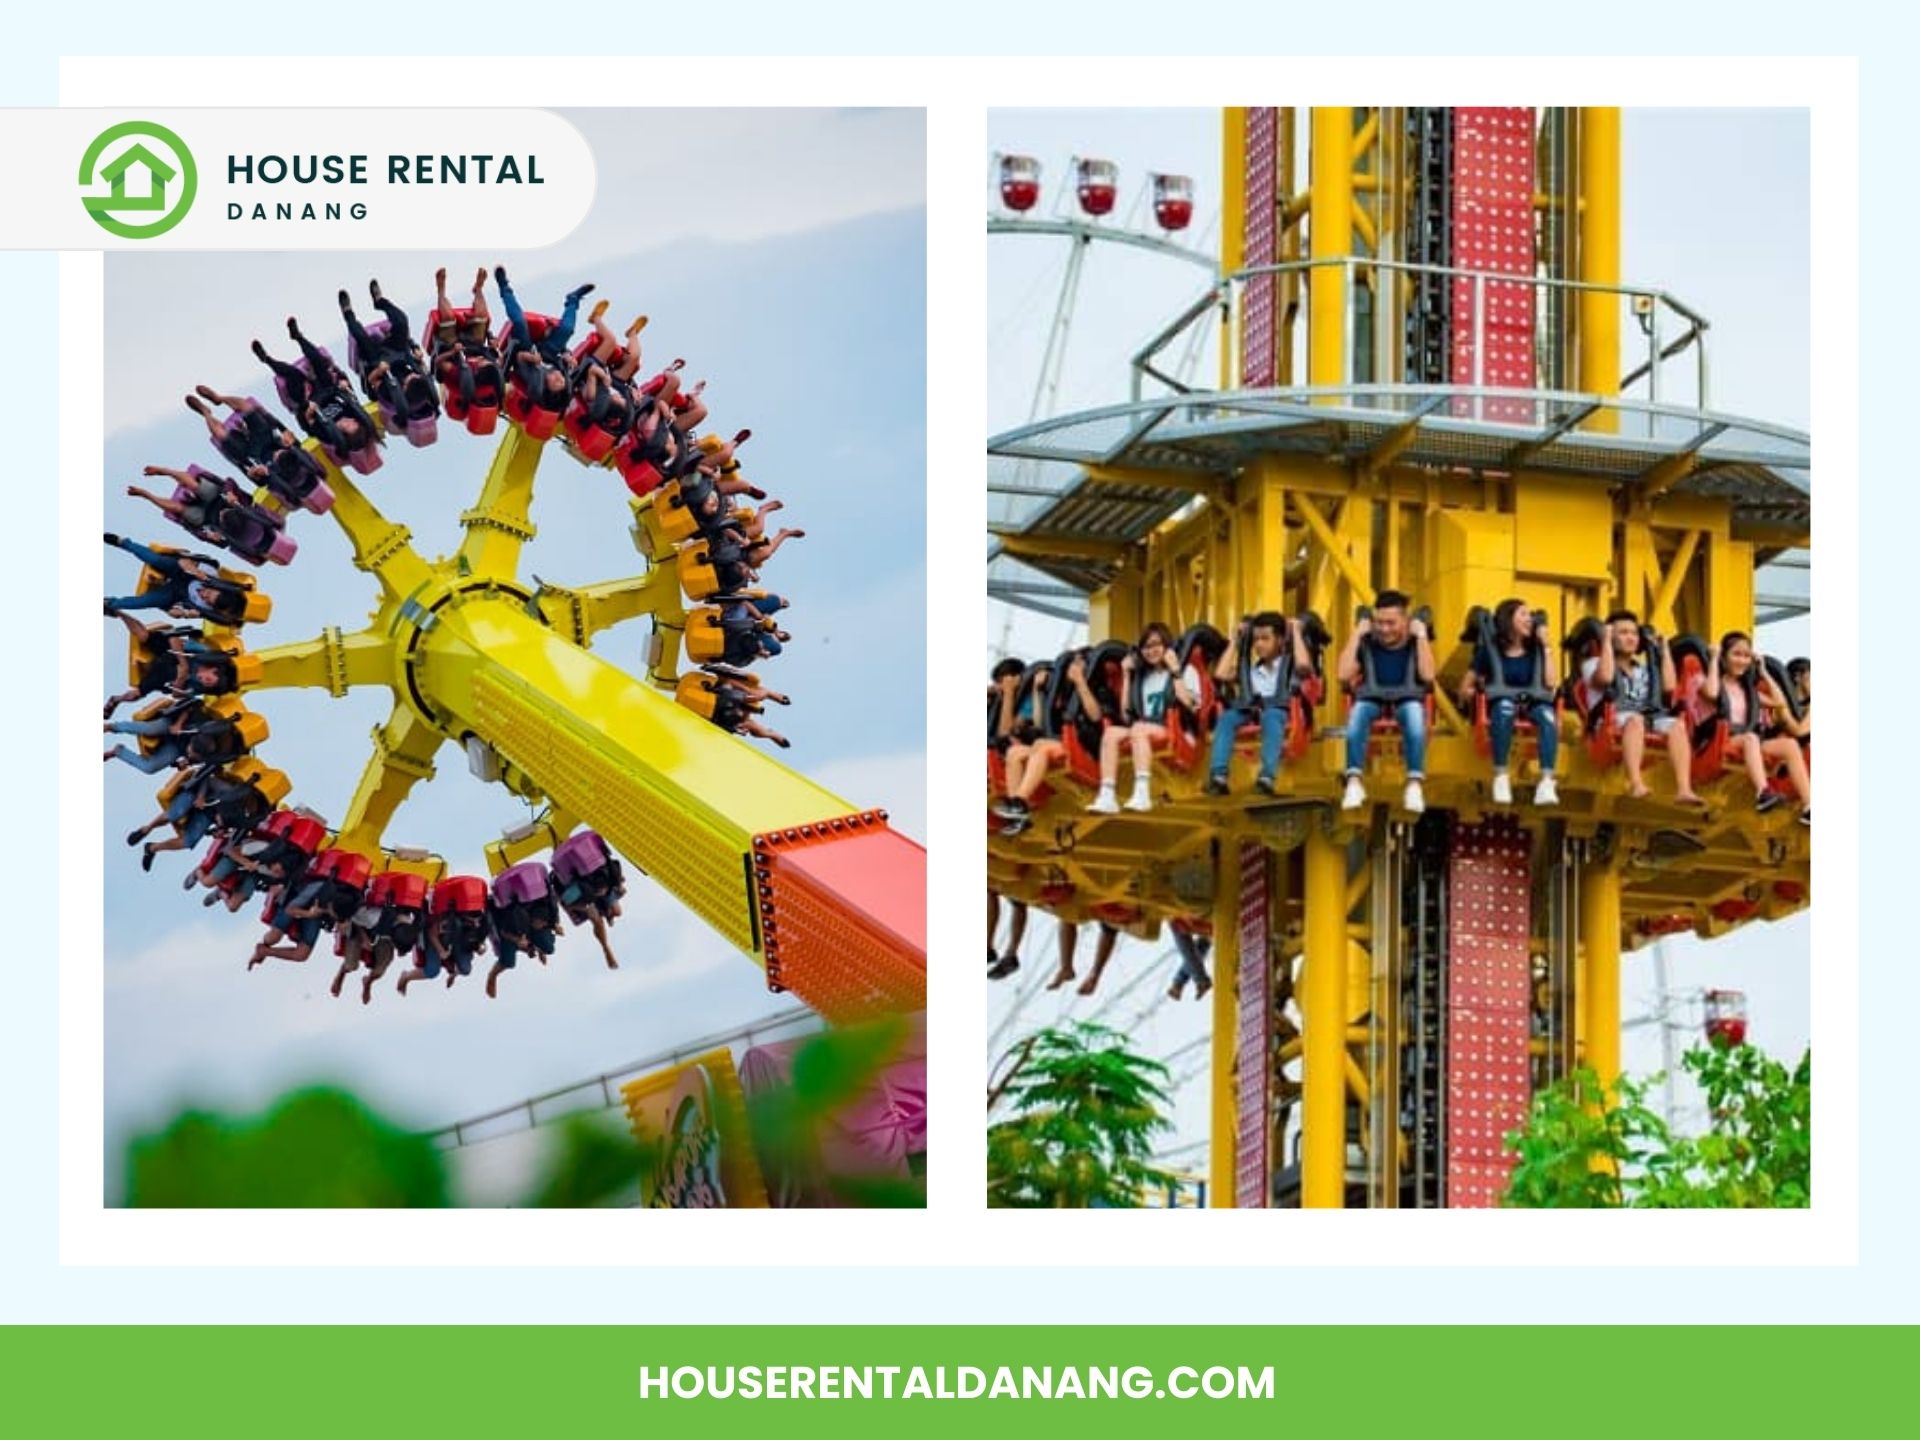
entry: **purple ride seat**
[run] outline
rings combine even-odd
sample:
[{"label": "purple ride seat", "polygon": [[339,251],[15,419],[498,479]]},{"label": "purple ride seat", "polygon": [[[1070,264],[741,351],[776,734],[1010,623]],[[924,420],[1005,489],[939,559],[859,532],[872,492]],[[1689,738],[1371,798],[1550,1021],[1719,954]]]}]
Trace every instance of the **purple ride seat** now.
[{"label": "purple ride seat", "polygon": [[547,899],[551,892],[546,866],[537,861],[527,861],[513,866],[502,872],[493,882],[492,895],[495,904],[532,903]]},{"label": "purple ride seat", "polygon": [[[287,564],[297,552],[297,542],[284,531],[278,517],[262,507],[251,503],[240,489],[227,479],[196,465],[189,465],[187,473],[200,483],[216,486],[231,511],[240,515],[247,524],[239,535],[222,532],[221,544],[249,562]],[[172,498],[181,503],[192,503],[202,498],[199,488],[177,484]]]},{"label": "purple ride seat", "polygon": [[583,830],[564,841],[553,851],[552,868],[555,879],[563,886],[604,867],[613,857],[603,838],[591,830]]},{"label": "purple ride seat", "polygon": [[[398,431],[404,433],[410,445],[422,449],[437,440],[437,414],[420,419],[409,419],[383,401],[376,401],[382,420],[389,434]],[[376,341],[383,339],[391,331],[391,323],[384,320],[365,326],[368,336]],[[357,375],[360,361],[357,344],[349,337],[349,362]]]},{"label": "purple ride seat", "polygon": [[[344,455],[327,446],[321,447],[331,460],[342,469],[351,469],[362,475],[368,475],[379,469],[384,462],[377,443],[371,442],[350,454]],[[282,402],[297,416],[299,412],[283,377],[276,372],[274,378],[275,389]],[[295,368],[311,377],[312,369],[304,356],[294,363]],[[332,361],[331,352],[324,346],[316,346],[320,354]]]}]

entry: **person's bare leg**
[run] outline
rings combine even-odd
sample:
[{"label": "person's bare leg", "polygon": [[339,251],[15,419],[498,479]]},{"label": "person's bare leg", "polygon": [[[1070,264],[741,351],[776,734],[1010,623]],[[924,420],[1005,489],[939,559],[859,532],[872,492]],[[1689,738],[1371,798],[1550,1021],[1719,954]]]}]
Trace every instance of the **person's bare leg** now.
[{"label": "person's bare leg", "polygon": [[340,997],[346,976],[358,967],[359,962],[357,957],[350,952],[344,959],[329,987],[330,995],[335,998]]},{"label": "person's bare leg", "polygon": [[1013,796],[1018,793],[1021,779],[1024,775],[1024,768],[1031,751],[1030,747],[1019,745],[1013,745],[1005,752],[1003,768],[1003,795]]},{"label": "person's bare leg", "polygon": [[1117,945],[1118,931],[1103,927],[1100,931],[1093,967],[1090,973],[1077,989],[1077,993],[1082,996],[1093,996]]},{"label": "person's bare leg", "polygon": [[1757,795],[1765,793],[1769,783],[1768,771],[1763,757],[1761,744],[1758,735],[1747,733],[1736,737],[1734,742],[1739,752],[1741,761]]},{"label": "person's bare leg", "polygon": [[1129,731],[1117,725],[1108,727],[1102,734],[1100,763],[1100,782],[1103,788],[1112,789],[1117,786],[1121,754],[1129,738]]},{"label": "person's bare leg", "polygon": [[1075,978],[1074,956],[1077,946],[1078,926],[1065,920],[1059,920],[1057,928],[1058,958],[1056,973],[1045,987],[1050,991],[1072,982]]},{"label": "person's bare leg", "polygon": [[485,285],[487,277],[486,267],[482,266],[477,270],[471,298],[471,305],[474,318],[490,323],[491,318],[485,295]]},{"label": "person's bare leg", "polygon": [[616,377],[625,382],[630,382],[639,369],[641,362],[641,349],[637,338],[647,325],[649,317],[643,314],[636,317],[626,332],[623,356],[615,371]]},{"label": "person's bare leg", "polygon": [[1805,755],[1796,739],[1784,736],[1778,736],[1763,742],[1762,750],[1769,761],[1785,768],[1789,779],[1803,807],[1811,807],[1810,774]]},{"label": "person's bare leg", "polygon": [[1150,780],[1153,759],[1153,744],[1156,727],[1135,724],[1130,731],[1131,744],[1136,782]]},{"label": "person's bare leg", "polygon": [[1064,747],[1055,741],[1043,740],[1034,746],[1019,788],[1015,793],[1017,799],[1030,802],[1039,788],[1044,784],[1047,773],[1055,758],[1064,756]]},{"label": "person's bare leg", "polygon": [[202,418],[212,438],[217,442],[225,436],[225,423],[222,417],[217,416],[202,397],[197,394],[185,396],[185,404]]},{"label": "person's bare leg", "polygon": [[589,912],[591,929],[602,950],[609,969],[618,969],[617,959],[612,951],[605,921],[596,909]]},{"label": "person's bare leg", "polygon": [[1642,716],[1636,714],[1628,717],[1621,729],[1620,738],[1623,760],[1628,782],[1628,795],[1634,798],[1644,798],[1651,793],[1642,775],[1646,738],[1645,723]]},{"label": "person's bare leg", "polygon": [[1692,805],[1702,803],[1692,787],[1692,757],[1690,739],[1685,727],[1677,722],[1668,729],[1665,739],[1675,784],[1675,798],[1678,803]]},{"label": "person's bare leg", "polygon": [[1010,902],[1011,917],[1007,953],[1017,956],[1022,946],[1028,918],[1028,907],[1025,902],[1017,900]]},{"label": "person's bare leg", "polygon": [[790,748],[790,740],[753,719],[747,719],[741,727],[743,732],[768,741],[783,749]]},{"label": "person's bare leg", "polygon": [[485,982],[485,993],[489,999],[497,999],[497,980],[506,968],[503,964],[496,962],[489,970]]}]

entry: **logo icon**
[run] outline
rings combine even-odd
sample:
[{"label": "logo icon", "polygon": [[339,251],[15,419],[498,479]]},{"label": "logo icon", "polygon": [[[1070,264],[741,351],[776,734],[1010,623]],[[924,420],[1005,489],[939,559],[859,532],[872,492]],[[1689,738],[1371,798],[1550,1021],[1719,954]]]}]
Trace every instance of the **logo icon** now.
[{"label": "logo icon", "polygon": [[189,211],[197,191],[197,169],[189,149],[175,133],[150,121],[127,121],[108,128],[91,142],[81,160],[78,180],[83,189],[94,190],[104,184],[108,192],[83,194],[83,205],[96,224],[111,233],[127,239],[148,239],[172,229]]}]

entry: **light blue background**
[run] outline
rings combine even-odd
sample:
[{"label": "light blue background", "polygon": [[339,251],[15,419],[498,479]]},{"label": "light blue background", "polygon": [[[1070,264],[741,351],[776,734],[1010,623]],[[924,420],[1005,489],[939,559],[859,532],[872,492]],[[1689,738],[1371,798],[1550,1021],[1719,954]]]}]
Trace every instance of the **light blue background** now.
[{"label": "light blue background", "polygon": [[[0,1010],[0,1091],[10,1098],[7,1181],[0,1189],[0,1319],[11,1321],[708,1321],[1457,1321],[1920,1320],[1911,1203],[1917,1177],[1906,1061],[1920,1007],[1912,921],[1898,901],[1909,882],[1911,777],[1892,760],[1911,721],[1911,666],[1885,638],[1911,606],[1902,577],[1920,521],[1902,423],[1912,410],[1909,282],[1915,205],[1910,178],[1910,35],[1894,33],[1887,8],[1833,2],[1812,13],[1803,5],[1752,3],[1731,16],[1622,0],[1606,10],[1511,4],[1478,7],[1374,6],[1360,31],[1339,23],[1343,13],[1221,2],[1188,27],[1163,3],[1116,3],[1083,18],[1000,2],[922,13],[877,6],[708,5],[686,22],[687,43],[750,53],[1086,53],[1129,42],[1155,55],[1184,49],[1343,54],[1376,47],[1422,53],[1450,43],[1529,54],[1651,42],[1664,51],[1724,55],[1740,42],[1794,55],[1812,47],[1860,52],[1862,92],[1862,610],[1880,635],[1861,708],[1862,743],[1890,758],[1862,798],[1861,1115],[1861,1261],[1833,1269],[1292,1271],[889,1271],[661,1272],[531,1270],[309,1271],[63,1270],[55,1264],[55,918],[22,899]],[[53,258],[0,255],[0,286],[11,299],[4,372],[13,431],[8,451],[15,593],[47,592],[56,500],[54,429],[36,418],[51,405],[46,365],[57,325]],[[98,3],[63,30],[45,6],[13,16],[0,62],[0,100],[12,106],[56,103],[55,56],[110,47],[120,53],[310,52],[312,27],[260,11],[238,27]],[[460,11],[384,9],[378,25],[342,26],[334,8],[323,33],[376,36],[390,53],[441,53],[475,39],[498,39],[498,53],[570,49],[573,24],[529,25],[524,5]],[[59,811],[50,769],[17,763],[11,781],[15,876],[33,877],[46,863],[40,828]],[[39,723],[20,695],[15,723]],[[652,45],[674,38],[656,25],[644,37]],[[1822,1055],[1829,1075],[1851,1057]],[[974,173],[930,182],[978,185]],[[925,1216],[931,1250],[942,1220]],[[1821,587],[1852,582],[1827,571]],[[1152,1244],[1179,1245],[1173,1229]]]}]

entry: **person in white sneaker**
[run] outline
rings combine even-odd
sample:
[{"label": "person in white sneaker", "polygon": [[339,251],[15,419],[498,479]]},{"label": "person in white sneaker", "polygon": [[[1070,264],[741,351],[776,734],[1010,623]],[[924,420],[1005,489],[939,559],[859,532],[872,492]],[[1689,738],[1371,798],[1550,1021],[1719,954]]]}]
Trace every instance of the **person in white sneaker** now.
[{"label": "person in white sneaker", "polygon": [[1346,783],[1341,807],[1349,811],[1365,806],[1367,798],[1362,779],[1374,723],[1389,713],[1400,729],[1407,776],[1402,806],[1414,815],[1424,811],[1424,764],[1427,735],[1426,704],[1436,672],[1428,625],[1423,616],[1409,617],[1409,596],[1395,590],[1382,590],[1370,611],[1363,609],[1337,660],[1336,675],[1353,696],[1346,732]]},{"label": "person in white sneaker", "polygon": [[1108,727],[1101,739],[1101,789],[1087,808],[1092,813],[1114,814],[1121,808],[1115,801],[1122,752],[1131,750],[1134,766],[1134,789],[1124,808],[1138,813],[1152,810],[1151,773],[1153,745],[1167,738],[1168,705],[1176,703],[1191,713],[1198,708],[1202,682],[1198,670],[1190,664],[1183,667],[1176,653],[1171,631],[1156,621],[1145,628],[1136,647],[1122,662],[1127,677],[1121,723]]},{"label": "person in white sneaker", "polygon": [[1487,725],[1493,764],[1492,799],[1497,806],[1513,804],[1510,758],[1518,724],[1523,719],[1535,727],[1541,777],[1532,796],[1536,806],[1547,807],[1558,803],[1555,772],[1559,740],[1557,716],[1553,702],[1555,664],[1544,612],[1531,610],[1517,597],[1502,601],[1490,615],[1478,606],[1471,613],[1466,637],[1476,647],[1462,689],[1463,708],[1472,711],[1476,697],[1484,694],[1487,704]]}]

